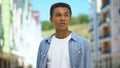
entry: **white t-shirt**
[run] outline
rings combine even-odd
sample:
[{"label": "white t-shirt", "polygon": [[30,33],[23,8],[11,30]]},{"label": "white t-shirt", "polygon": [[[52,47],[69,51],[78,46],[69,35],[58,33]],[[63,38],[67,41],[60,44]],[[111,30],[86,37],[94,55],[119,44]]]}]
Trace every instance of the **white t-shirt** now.
[{"label": "white t-shirt", "polygon": [[47,58],[48,62],[47,63],[47,68],[70,68],[70,61],[69,63],[70,59],[69,61],[69,55],[68,44],[71,37],[71,33],[67,38],[61,39],[56,38],[55,35],[53,36],[51,42],[50,47],[48,51]]}]

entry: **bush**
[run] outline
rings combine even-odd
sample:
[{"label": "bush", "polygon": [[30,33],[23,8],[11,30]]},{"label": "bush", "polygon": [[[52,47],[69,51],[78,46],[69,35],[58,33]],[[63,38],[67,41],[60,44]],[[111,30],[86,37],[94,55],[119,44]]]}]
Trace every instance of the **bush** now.
[{"label": "bush", "polygon": [[89,21],[89,16],[85,14],[81,14],[79,17],[79,22],[82,23],[88,23]]},{"label": "bush", "polygon": [[43,21],[42,24],[42,30],[50,30],[54,28],[54,25],[48,21]]}]

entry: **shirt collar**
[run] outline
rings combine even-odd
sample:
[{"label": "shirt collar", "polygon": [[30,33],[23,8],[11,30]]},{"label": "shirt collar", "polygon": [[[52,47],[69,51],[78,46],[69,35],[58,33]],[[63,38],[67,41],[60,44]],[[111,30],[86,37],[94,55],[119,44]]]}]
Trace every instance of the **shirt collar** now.
[{"label": "shirt collar", "polygon": [[[71,32],[71,39],[69,40],[72,40],[76,42],[77,41],[77,37],[75,33]],[[49,37],[47,38],[46,42],[50,44],[51,40],[53,36],[54,34],[55,36],[55,33],[53,34]]]}]

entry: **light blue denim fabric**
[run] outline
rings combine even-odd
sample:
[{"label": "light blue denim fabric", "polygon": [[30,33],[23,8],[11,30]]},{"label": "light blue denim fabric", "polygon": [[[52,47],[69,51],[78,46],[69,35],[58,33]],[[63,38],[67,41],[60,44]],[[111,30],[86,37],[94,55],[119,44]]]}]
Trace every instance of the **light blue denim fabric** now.
[{"label": "light blue denim fabric", "polygon": [[[92,60],[90,46],[88,40],[72,32],[71,33],[71,39],[69,41],[69,51],[70,63],[70,67],[73,68],[93,68],[93,61]],[[51,40],[51,39],[54,34],[48,38],[43,40],[44,41],[41,41],[38,53],[37,59],[37,63],[36,68],[47,68],[47,54]],[[60,44],[62,44],[61,42]]]}]

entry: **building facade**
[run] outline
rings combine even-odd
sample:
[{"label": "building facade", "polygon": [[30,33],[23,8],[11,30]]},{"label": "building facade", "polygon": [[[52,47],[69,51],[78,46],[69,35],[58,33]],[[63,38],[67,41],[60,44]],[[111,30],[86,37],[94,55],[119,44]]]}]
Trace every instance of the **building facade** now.
[{"label": "building facade", "polygon": [[120,0],[93,0],[89,1],[90,3],[90,7],[94,7],[94,9],[90,9],[92,8],[89,9],[94,12],[93,13],[92,17],[90,12],[90,22],[89,24],[90,28],[91,40],[93,41],[91,41],[93,57],[94,61],[95,68],[119,68],[120,66],[120,57],[119,59],[120,55],[120,8],[119,10],[120,6]]},{"label": "building facade", "polygon": [[29,0],[0,0],[0,68],[35,68],[37,55],[37,51],[39,46],[39,44],[42,38],[41,33],[41,24],[39,20],[39,13],[38,11],[34,11],[32,10],[32,6],[29,2]]}]

